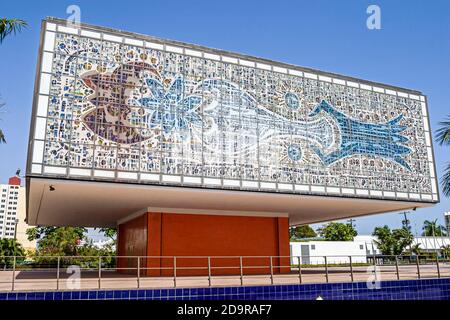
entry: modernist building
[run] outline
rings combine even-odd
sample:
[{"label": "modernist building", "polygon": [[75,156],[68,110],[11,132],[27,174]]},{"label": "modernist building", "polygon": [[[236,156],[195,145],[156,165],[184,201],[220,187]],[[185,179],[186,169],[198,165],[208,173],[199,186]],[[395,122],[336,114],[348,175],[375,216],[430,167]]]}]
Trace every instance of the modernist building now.
[{"label": "modernist building", "polygon": [[426,97],[420,92],[210,48],[83,24],[79,26],[66,25],[66,21],[50,18],[43,22],[36,80],[27,171],[28,197],[28,220],[29,224],[119,227],[118,254],[159,256],[254,255],[289,256],[288,226],[400,210],[430,206],[439,201]]},{"label": "modernist building", "polygon": [[445,212],[444,215],[445,224],[447,231],[448,235],[450,235],[450,212]]},{"label": "modernist building", "polygon": [[29,241],[26,234],[26,229],[30,227],[25,223],[26,215],[26,210],[25,187],[21,186],[21,179],[17,176],[9,178],[8,184],[0,184],[0,238],[15,239],[26,249],[33,250],[36,248],[36,241]]},{"label": "modernist building", "polygon": [[[327,241],[309,240],[298,242],[290,242],[291,252],[291,264],[296,265],[300,257],[302,264],[324,264],[326,255],[328,264],[349,263],[349,256],[352,256],[352,263],[367,263],[375,256],[383,255],[377,244],[377,237],[368,235],[364,235],[354,237],[353,241]],[[422,254],[439,252],[443,256],[442,248],[450,245],[450,237],[446,236],[414,236],[411,246],[419,246]]]}]

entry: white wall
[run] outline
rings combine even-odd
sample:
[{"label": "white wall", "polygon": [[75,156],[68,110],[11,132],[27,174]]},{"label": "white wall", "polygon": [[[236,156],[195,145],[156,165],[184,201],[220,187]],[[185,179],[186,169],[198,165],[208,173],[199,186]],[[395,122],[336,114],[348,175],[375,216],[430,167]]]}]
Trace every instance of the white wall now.
[{"label": "white wall", "polygon": [[[413,240],[413,245],[420,244],[420,249],[427,251],[440,249],[443,246],[450,245],[450,237],[431,237],[415,236]],[[356,236],[353,241],[363,241],[366,243],[367,251],[367,255],[373,255],[373,249],[375,252],[375,254],[381,254],[381,251],[377,247],[376,242],[377,238],[373,236],[368,236],[362,235],[364,236]]]},{"label": "white wall", "polygon": [[298,263],[297,256],[302,256],[301,258],[302,264],[324,264],[325,260],[323,256],[327,256],[327,263],[331,264],[336,263],[349,263],[349,256],[352,256],[352,263],[367,263],[367,258],[366,245],[364,241],[310,241],[306,242],[290,242],[292,261],[293,265]]},{"label": "white wall", "polygon": [[370,256],[374,255],[381,254],[381,252],[378,248],[375,242],[377,239],[377,237],[370,235],[359,235],[354,237],[354,241],[357,241],[362,242],[365,244],[366,250],[367,255],[371,255]]},{"label": "white wall", "polygon": [[[291,258],[291,264],[298,264],[298,256],[301,256],[301,260],[302,264],[324,264],[325,260],[323,256],[327,256],[327,261],[329,264],[338,263],[349,263],[349,256],[352,255],[352,262],[357,263],[367,263],[367,257],[374,255],[382,254],[375,243],[376,237],[370,236],[356,236],[353,241],[316,241],[294,242],[290,242]],[[450,245],[450,237],[414,237],[413,244],[419,243],[421,249],[427,251],[439,249],[444,245]]]}]

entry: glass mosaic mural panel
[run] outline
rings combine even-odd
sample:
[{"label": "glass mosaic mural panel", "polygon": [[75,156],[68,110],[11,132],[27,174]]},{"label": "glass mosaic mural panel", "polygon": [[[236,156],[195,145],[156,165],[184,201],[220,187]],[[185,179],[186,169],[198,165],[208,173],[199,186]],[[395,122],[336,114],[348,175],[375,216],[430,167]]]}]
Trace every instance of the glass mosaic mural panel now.
[{"label": "glass mosaic mural panel", "polygon": [[[398,92],[390,87],[361,84],[335,75],[311,74],[309,70],[232,54],[228,58],[213,50],[156,39],[128,38],[108,29],[107,36],[102,28],[88,30],[69,28],[46,22],[44,31],[39,78],[35,104],[35,116],[45,122],[45,129],[39,138],[35,120],[33,142],[43,140],[43,156],[34,156],[29,166],[30,174],[45,173],[41,167],[51,166],[64,168],[56,173],[70,177],[75,168],[93,175],[101,170],[120,172],[137,173],[129,176],[145,183],[143,176],[150,176],[160,184],[162,175],[179,176],[178,184],[198,176],[201,186],[206,186],[205,181],[216,181],[208,187],[226,187],[224,181],[236,181],[234,188],[274,189],[295,192],[298,185],[309,186],[308,192],[313,193],[314,186],[338,189],[377,190],[393,193],[394,197],[404,193],[407,199],[437,201],[436,181],[425,97],[418,93]],[[354,192],[353,196],[375,195],[367,192]],[[48,91],[42,79],[49,79]]]}]

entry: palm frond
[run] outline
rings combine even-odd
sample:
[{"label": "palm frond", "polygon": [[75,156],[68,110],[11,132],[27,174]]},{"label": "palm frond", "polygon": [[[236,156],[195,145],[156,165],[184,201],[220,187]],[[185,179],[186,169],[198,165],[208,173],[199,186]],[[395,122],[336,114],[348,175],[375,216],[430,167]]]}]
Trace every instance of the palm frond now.
[{"label": "palm frond", "polygon": [[441,182],[442,190],[443,194],[448,197],[450,197],[450,163],[448,163],[446,168],[440,182]]},{"label": "palm frond", "polygon": [[1,18],[0,21],[0,42],[1,44],[7,35],[11,34],[15,34],[20,31],[28,25],[24,20],[20,19],[13,19]]},{"label": "palm frond", "polygon": [[[2,143],[6,143],[6,140],[3,132],[0,128],[0,144]],[[0,102],[0,108],[4,107],[5,105],[5,103]],[[0,97],[1,99],[1,95]],[[1,117],[0,119],[1,121]]]},{"label": "palm frond", "polygon": [[446,120],[441,122],[439,122],[440,127],[436,132],[436,138],[440,145],[450,145],[450,116],[448,116]]}]

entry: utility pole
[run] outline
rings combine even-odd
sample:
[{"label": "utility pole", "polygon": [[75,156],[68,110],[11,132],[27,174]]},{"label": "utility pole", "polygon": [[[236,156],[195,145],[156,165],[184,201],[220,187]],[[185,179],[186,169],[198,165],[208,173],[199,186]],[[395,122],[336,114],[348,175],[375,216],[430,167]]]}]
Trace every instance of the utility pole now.
[{"label": "utility pole", "polygon": [[432,234],[434,243],[434,247],[436,252],[436,256],[440,255],[439,254],[439,250],[437,245],[436,236],[435,230],[435,226],[433,223],[432,228]]},{"label": "utility pole", "polygon": [[15,221],[14,238],[14,256],[16,256],[17,244],[17,229],[19,220],[16,216]]},{"label": "utility pole", "polygon": [[407,211],[405,211],[399,214],[403,214],[404,218],[402,221],[402,223],[403,227],[407,229],[408,230],[410,230],[411,229],[410,222],[407,218],[407,213],[410,213]]},{"label": "utility pole", "polygon": [[[409,213],[409,211],[405,211],[399,214],[403,214],[404,218],[402,221],[403,228],[404,228],[410,232],[411,232],[411,229],[410,222],[407,218],[407,213]],[[412,255],[412,244],[410,244],[409,247],[410,251],[410,255]]]}]

